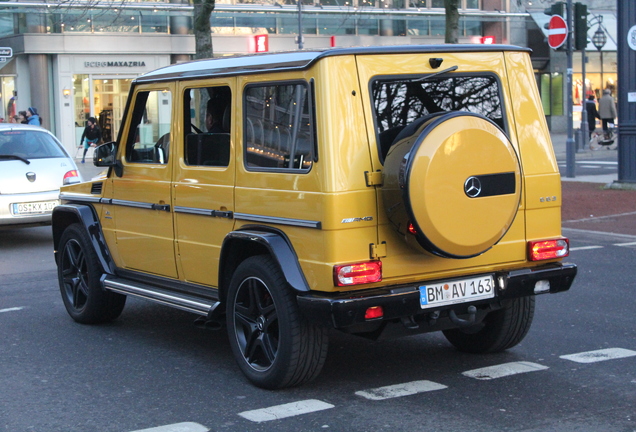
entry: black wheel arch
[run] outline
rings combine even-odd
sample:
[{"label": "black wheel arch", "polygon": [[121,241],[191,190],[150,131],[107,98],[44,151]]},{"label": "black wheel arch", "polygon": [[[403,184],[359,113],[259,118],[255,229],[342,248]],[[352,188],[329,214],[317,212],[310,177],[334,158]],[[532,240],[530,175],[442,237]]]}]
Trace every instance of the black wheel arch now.
[{"label": "black wheel arch", "polygon": [[238,230],[228,233],[223,242],[220,258],[219,269],[219,296],[221,301],[225,303],[226,290],[234,272],[240,263],[251,256],[269,254],[276,262],[280,268],[288,285],[296,292],[308,292],[310,288],[301,268],[298,258],[290,241],[282,231],[270,227],[256,226],[246,226]]},{"label": "black wheel arch", "polygon": [[52,216],[52,226],[55,258],[57,263],[60,240],[67,227],[75,223],[80,223],[85,229],[97,254],[101,266],[104,273],[115,274],[115,265],[106,243],[96,211],[92,206],[84,204],[70,204],[63,204],[55,207]]}]

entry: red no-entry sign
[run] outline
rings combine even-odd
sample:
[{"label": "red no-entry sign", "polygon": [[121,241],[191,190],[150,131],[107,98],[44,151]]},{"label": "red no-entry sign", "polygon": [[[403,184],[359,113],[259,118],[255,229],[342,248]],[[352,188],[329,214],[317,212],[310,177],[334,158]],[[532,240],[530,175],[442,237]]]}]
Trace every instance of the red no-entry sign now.
[{"label": "red no-entry sign", "polygon": [[565,42],[567,38],[568,32],[567,24],[563,18],[559,15],[553,15],[550,19],[548,27],[548,43],[551,48],[556,49],[562,46]]}]

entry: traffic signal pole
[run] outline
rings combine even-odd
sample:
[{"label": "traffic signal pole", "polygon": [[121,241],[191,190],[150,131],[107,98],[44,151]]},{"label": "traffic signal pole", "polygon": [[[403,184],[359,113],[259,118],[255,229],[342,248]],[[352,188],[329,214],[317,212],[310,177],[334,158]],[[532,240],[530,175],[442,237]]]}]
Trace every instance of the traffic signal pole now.
[{"label": "traffic signal pole", "polygon": [[567,0],[566,4],[567,14],[567,25],[568,29],[567,44],[567,59],[566,82],[566,98],[567,120],[566,160],[566,177],[571,178],[575,178],[575,155],[576,151],[573,130],[573,100],[572,96],[573,74],[573,7],[572,0]]}]

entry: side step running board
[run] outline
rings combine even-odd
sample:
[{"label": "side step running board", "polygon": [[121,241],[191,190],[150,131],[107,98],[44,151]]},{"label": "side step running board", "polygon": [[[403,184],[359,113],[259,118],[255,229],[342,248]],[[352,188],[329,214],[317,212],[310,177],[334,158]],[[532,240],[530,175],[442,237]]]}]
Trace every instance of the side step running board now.
[{"label": "side step running board", "polygon": [[200,315],[209,316],[220,303],[214,300],[197,297],[165,290],[146,284],[125,279],[109,276],[103,276],[102,282],[105,289],[122,294],[135,296]]}]

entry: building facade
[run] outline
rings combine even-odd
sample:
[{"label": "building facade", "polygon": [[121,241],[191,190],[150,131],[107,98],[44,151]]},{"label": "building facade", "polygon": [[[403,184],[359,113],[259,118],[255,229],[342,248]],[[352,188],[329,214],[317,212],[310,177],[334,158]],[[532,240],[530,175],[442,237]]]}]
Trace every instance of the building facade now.
[{"label": "building facade", "polygon": [[[144,73],[176,62],[190,60],[195,50],[191,24],[192,6],[179,0],[164,2],[131,1],[112,3],[88,0],[84,2],[57,3],[12,1],[0,3],[0,46],[11,50],[11,56],[0,58],[0,117],[7,121],[16,112],[33,106],[39,109],[45,127],[55,133],[72,154],[76,149],[87,117],[97,117],[106,141],[116,138],[131,80]],[[304,49],[321,49],[333,46],[347,46],[444,43],[445,26],[444,0],[302,0],[300,10],[295,0],[218,0],[210,21],[215,56],[252,52],[265,46],[269,51],[294,50],[299,48],[298,34],[302,33],[302,44]],[[545,36],[536,17],[550,2],[536,0],[539,9],[529,1],[513,0],[460,0],[460,43],[492,42],[532,47],[534,64],[547,113],[554,127],[559,127],[558,119],[564,117],[562,81],[559,88],[562,54],[546,51]],[[598,88],[609,78],[607,65],[612,63],[611,51],[590,58],[589,74],[600,73]],[[597,72],[595,66],[599,61],[606,69]]]}]

